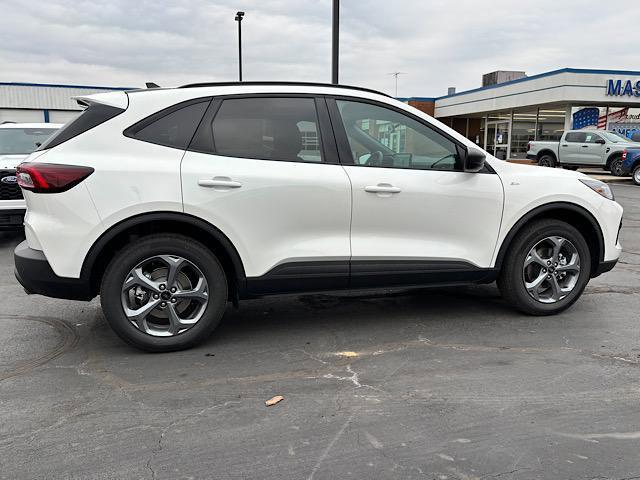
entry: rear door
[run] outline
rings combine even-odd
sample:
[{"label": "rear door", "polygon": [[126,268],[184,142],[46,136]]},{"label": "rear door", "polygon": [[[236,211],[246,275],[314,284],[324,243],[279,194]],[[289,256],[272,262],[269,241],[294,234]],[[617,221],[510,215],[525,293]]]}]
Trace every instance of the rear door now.
[{"label": "rear door", "polygon": [[222,231],[236,248],[243,262],[250,291],[257,293],[288,290],[292,291],[313,288],[339,288],[348,285],[348,263],[350,256],[349,234],[351,210],[351,194],[349,180],[339,161],[324,101],[308,96],[268,95],[242,96],[215,98],[203,119],[183,159],[181,169],[185,212],[206,220]]},{"label": "rear door", "polygon": [[561,163],[578,164],[583,163],[584,156],[586,147],[584,148],[586,136],[584,132],[568,132],[562,140],[561,140],[559,148],[559,160]]},{"label": "rear door", "polygon": [[488,169],[480,173],[462,172],[461,146],[445,133],[401,111],[380,103],[348,98],[329,101],[343,163],[352,183],[353,213],[351,232],[352,260],[351,266],[352,284],[356,286],[395,284],[445,283],[482,278],[491,264],[502,217],[503,189],[499,176]]}]

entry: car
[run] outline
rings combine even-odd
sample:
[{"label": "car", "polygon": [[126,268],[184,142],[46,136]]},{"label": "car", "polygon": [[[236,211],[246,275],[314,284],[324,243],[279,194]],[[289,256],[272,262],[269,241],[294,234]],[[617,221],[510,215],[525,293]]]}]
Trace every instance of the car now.
[{"label": "car", "polygon": [[21,228],[26,207],[21,190],[17,183],[15,167],[21,162],[40,144],[59,129],[63,125],[47,123],[25,123],[3,122],[0,126],[0,230],[9,230]]},{"label": "car", "polygon": [[622,168],[625,175],[631,175],[633,181],[635,185],[640,185],[640,148],[629,148],[624,150],[622,158],[623,158],[623,164]]},{"label": "car", "polygon": [[559,142],[539,141],[532,141],[528,143],[527,152],[527,158],[536,161],[538,165],[548,167],[561,167],[574,170],[580,167],[601,167],[617,176],[623,176],[622,161],[622,153],[625,148],[640,148],[640,143],[634,142],[620,134],[614,132],[589,130],[571,130],[563,133]]},{"label": "car", "polygon": [[15,275],[27,292],[68,299],[89,300],[99,295],[106,321],[123,340],[148,352],[184,349],[204,341],[219,324],[228,303],[266,295],[366,288],[469,285],[496,282],[507,302],[528,315],[551,315],[565,310],[579,298],[589,280],[613,268],[622,250],[618,238],[623,210],[607,185],[576,172],[510,164],[490,156],[463,136],[419,110],[379,92],[355,87],[306,83],[241,82],[102,93],[77,99],[88,108],[18,167],[18,176],[28,207],[25,223],[26,240],[14,249]]}]

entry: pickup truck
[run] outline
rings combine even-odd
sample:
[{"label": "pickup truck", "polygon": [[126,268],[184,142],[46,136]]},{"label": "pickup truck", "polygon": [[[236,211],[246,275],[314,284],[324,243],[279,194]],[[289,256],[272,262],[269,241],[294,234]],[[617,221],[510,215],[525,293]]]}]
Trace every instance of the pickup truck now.
[{"label": "pickup truck", "polygon": [[530,141],[527,150],[527,158],[536,161],[539,166],[554,167],[560,166],[573,170],[585,166],[597,166],[609,171],[616,176],[625,176],[622,155],[625,148],[640,148],[640,144],[616,133],[606,131],[584,130],[572,130],[564,132],[559,142],[539,141]]},{"label": "pickup truck", "polygon": [[16,166],[20,163],[34,150],[61,127],[61,124],[41,123],[21,123],[5,122],[0,125],[0,230],[6,230],[22,228],[23,220],[26,209],[26,205],[16,178]]}]

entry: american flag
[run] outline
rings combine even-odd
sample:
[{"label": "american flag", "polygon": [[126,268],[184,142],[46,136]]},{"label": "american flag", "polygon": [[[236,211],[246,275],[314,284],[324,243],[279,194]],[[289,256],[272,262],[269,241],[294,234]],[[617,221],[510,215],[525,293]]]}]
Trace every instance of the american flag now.
[{"label": "american flag", "polygon": [[609,113],[609,115],[603,115],[598,118],[597,127],[599,129],[606,129],[607,123],[610,122],[614,122],[626,119],[629,111],[629,107],[626,107],[616,112]]}]

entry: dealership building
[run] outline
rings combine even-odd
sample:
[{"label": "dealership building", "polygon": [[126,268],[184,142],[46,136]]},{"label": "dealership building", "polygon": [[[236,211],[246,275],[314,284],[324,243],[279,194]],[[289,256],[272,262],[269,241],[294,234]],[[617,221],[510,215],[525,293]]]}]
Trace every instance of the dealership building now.
[{"label": "dealership building", "polygon": [[[532,140],[559,140],[564,131],[570,129],[602,129],[613,130],[628,136],[640,129],[640,71],[596,70],[565,68],[528,77],[525,72],[499,71],[483,75],[481,87],[461,92],[449,88],[449,94],[439,97],[413,97],[400,99],[442,121],[501,159],[525,159],[527,143]],[[127,89],[122,87],[108,87],[0,82],[0,121],[65,123],[82,111],[71,97]],[[402,148],[400,137],[393,145]]]},{"label": "dealership building", "polygon": [[523,72],[494,72],[483,76],[483,87],[456,93],[452,87],[449,94],[441,97],[414,97],[400,99],[440,120],[499,158],[504,159],[522,159],[526,157],[527,143],[532,140],[559,140],[563,132],[570,129],[601,129],[613,130],[628,136],[640,129],[640,71],[596,70],[566,68],[527,77]]}]

